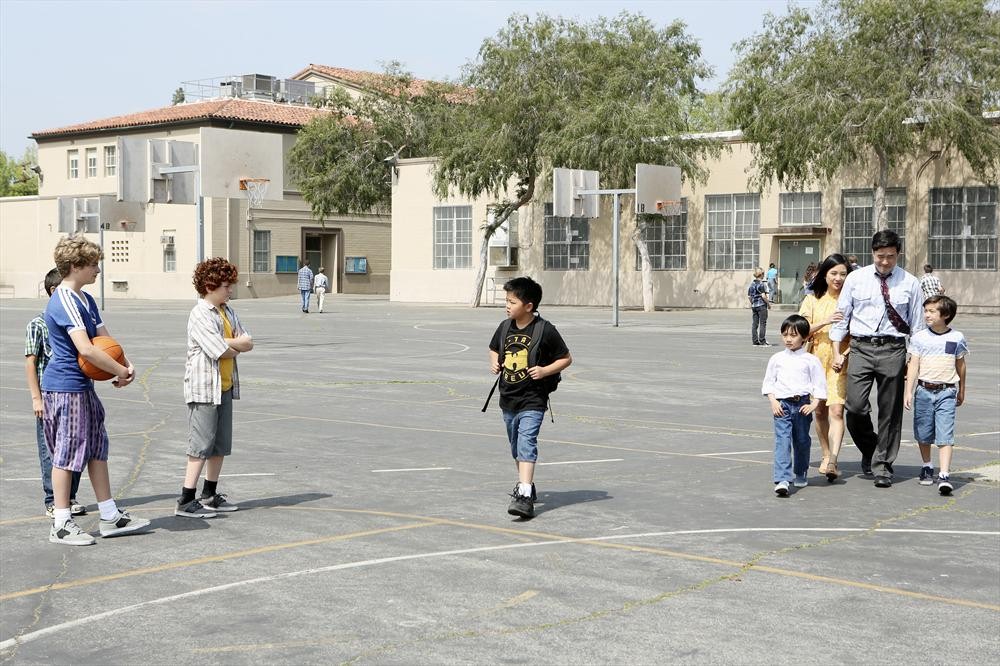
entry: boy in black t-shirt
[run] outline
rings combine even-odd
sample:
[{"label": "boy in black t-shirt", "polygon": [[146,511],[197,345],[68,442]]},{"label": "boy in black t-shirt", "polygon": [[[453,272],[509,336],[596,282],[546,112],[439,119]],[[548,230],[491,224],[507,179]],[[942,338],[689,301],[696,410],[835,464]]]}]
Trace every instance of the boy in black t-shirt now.
[{"label": "boy in black t-shirt", "polygon": [[[500,374],[500,404],[519,478],[512,493],[508,513],[526,519],[534,517],[534,501],[536,494],[533,482],[534,469],[537,458],[537,438],[548,402],[552,378],[573,363],[568,349],[555,327],[536,313],[543,293],[539,284],[527,277],[519,277],[506,282],[503,287],[506,293],[506,313],[510,322],[501,322],[490,343],[491,372]],[[537,364],[529,367],[529,360],[537,343]]]}]

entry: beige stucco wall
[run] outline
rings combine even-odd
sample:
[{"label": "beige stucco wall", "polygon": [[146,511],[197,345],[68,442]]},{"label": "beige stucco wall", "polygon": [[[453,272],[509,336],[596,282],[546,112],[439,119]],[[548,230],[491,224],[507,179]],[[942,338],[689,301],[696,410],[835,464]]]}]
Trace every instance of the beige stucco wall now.
[{"label": "beige stucco wall", "polygon": [[[479,260],[480,226],[485,219],[487,199],[471,201],[454,196],[440,203],[431,192],[432,160],[402,160],[393,195],[393,268],[390,299],[401,301],[468,302]],[[707,182],[683,184],[682,195],[688,201],[687,270],[653,271],[654,301],[658,307],[745,307],[745,288],[752,272],[705,270],[705,195],[747,193],[752,154],[749,143],[731,143],[719,157],[709,162]],[[612,196],[603,196],[600,217],[590,222],[590,269],[585,271],[544,271],[544,220],[542,198],[519,213],[519,266],[511,271],[488,267],[483,299],[489,301],[490,276],[498,283],[518,274],[530,275],[543,286],[545,303],[575,305],[607,305],[611,304]],[[816,240],[820,242],[819,259],[840,249],[842,222],[842,191],[848,189],[870,189],[875,176],[873,164],[844,172],[830,182],[806,184],[804,191],[819,191],[822,196],[822,219],[820,228],[782,228],[779,222],[781,188],[775,184],[761,193],[759,266],[778,261],[779,239]],[[896,170],[891,186],[907,189],[906,268],[919,276],[928,257],[929,192],[931,188],[981,185],[964,161],[955,155],[934,161],[918,175],[920,165],[914,162]],[[432,252],[433,206],[473,204],[473,229],[472,268],[459,270],[434,270]],[[966,311],[1000,312],[1000,280],[996,271],[936,271],[950,293]],[[632,196],[623,195],[620,231],[620,304],[625,307],[641,307],[641,272],[636,269],[636,250],[630,237],[635,225]]]}]

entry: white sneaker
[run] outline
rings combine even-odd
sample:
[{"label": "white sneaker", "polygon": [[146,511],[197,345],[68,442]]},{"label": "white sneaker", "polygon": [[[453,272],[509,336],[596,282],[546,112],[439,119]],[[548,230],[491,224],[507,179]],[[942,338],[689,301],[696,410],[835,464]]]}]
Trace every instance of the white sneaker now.
[{"label": "white sneaker", "polygon": [[117,515],[110,520],[101,519],[99,528],[101,536],[105,538],[117,536],[124,534],[134,532],[150,525],[150,521],[142,518],[133,518],[125,511],[119,509]]},{"label": "white sneaker", "polygon": [[76,546],[92,545],[96,542],[95,538],[82,530],[71,518],[61,527],[57,529],[54,525],[50,528],[49,542],[53,543]]},{"label": "white sneaker", "polygon": [[779,497],[787,497],[789,493],[789,483],[786,481],[781,481],[775,484],[774,490],[775,494]]}]

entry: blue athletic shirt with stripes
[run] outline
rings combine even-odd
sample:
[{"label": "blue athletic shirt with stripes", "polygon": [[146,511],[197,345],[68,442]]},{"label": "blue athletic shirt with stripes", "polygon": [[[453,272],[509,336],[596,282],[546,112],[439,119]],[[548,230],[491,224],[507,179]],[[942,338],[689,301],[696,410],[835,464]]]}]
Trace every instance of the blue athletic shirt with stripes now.
[{"label": "blue athletic shirt with stripes", "polygon": [[67,287],[59,286],[54,292],[48,303],[44,314],[49,333],[49,339],[52,350],[52,356],[43,374],[41,390],[51,392],[84,392],[93,389],[93,381],[85,376],[78,366],[78,352],[69,334],[77,330],[86,330],[88,337],[92,339],[103,324],[96,302],[90,294],[82,291],[82,298]]}]

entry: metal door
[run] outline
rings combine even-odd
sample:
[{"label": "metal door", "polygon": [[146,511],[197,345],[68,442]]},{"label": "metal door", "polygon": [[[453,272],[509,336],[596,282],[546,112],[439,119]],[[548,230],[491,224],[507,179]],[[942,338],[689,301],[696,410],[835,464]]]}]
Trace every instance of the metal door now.
[{"label": "metal door", "polygon": [[781,303],[788,304],[798,304],[802,299],[802,279],[807,266],[811,263],[819,264],[820,260],[819,253],[820,241],[813,239],[803,240],[779,240],[778,283],[778,287],[781,297]]}]

